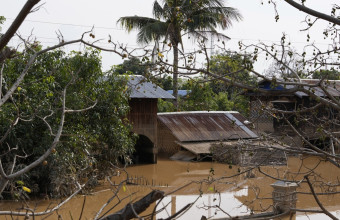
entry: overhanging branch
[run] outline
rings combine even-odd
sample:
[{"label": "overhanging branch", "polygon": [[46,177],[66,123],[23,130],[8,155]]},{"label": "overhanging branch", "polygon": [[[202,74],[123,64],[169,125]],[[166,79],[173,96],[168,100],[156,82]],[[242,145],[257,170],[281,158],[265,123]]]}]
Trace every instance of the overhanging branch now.
[{"label": "overhanging branch", "polygon": [[308,14],[316,17],[330,22],[335,24],[340,25],[340,19],[338,19],[334,17],[328,15],[314,10],[303,5],[297,3],[293,0],[285,0],[286,2],[295,8]]},{"label": "overhanging branch", "polygon": [[27,16],[31,11],[34,6],[40,2],[40,0],[28,0],[16,18],[12,24],[6,32],[0,39],[0,51],[2,51],[6,45],[7,45],[11,38],[12,38]]}]

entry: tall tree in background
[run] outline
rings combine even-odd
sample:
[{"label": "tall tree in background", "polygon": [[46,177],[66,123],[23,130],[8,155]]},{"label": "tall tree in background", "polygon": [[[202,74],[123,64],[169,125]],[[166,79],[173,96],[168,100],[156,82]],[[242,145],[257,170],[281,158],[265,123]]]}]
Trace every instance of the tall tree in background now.
[{"label": "tall tree in background", "polygon": [[124,60],[122,64],[117,65],[113,67],[114,72],[115,72],[121,75],[123,74],[127,74],[132,75],[130,74],[137,75],[141,75],[145,76],[147,74],[148,70],[148,66],[142,64],[140,60],[136,57],[132,57],[127,60]]},{"label": "tall tree in background", "polygon": [[[243,90],[233,85],[233,81],[241,82],[246,85],[252,85],[256,82],[256,78],[250,74],[253,67],[253,62],[248,56],[244,56],[239,54],[230,52],[231,51],[225,51],[227,52],[217,54],[211,57],[209,64],[209,69],[212,73],[216,75],[215,77],[210,77],[212,80],[210,85],[215,93],[217,94],[220,92],[228,92],[230,100],[233,94],[239,93]],[[222,81],[221,77],[231,80],[231,83],[227,84]]]},{"label": "tall tree in background", "polygon": [[339,71],[333,68],[332,68],[328,70],[327,69],[325,70],[319,70],[312,73],[312,78],[315,79],[322,79],[324,78],[328,80],[338,80],[340,79],[340,75]]},{"label": "tall tree in background", "polygon": [[158,46],[158,41],[162,39],[171,41],[168,45],[173,47],[173,95],[176,97],[175,106],[177,106],[178,84],[179,44],[183,48],[182,35],[185,33],[199,39],[206,40],[208,36],[213,36],[221,38],[229,38],[216,30],[217,27],[225,29],[232,25],[232,21],[239,21],[241,17],[240,13],[234,8],[224,6],[223,1],[221,0],[198,0],[194,1],[190,0],[163,0],[163,6],[156,0],[153,6],[153,18],[136,16],[121,17],[118,22],[129,31],[135,29],[139,31],[137,39],[137,42],[143,44],[149,43],[154,40]]}]

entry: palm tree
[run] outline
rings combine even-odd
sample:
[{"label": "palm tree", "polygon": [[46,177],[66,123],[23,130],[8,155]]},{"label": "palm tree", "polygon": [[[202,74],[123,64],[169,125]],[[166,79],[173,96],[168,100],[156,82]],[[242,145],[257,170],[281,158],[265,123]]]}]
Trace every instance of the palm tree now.
[{"label": "palm tree", "polygon": [[[242,18],[237,9],[224,6],[223,0],[162,0],[163,6],[160,5],[157,0],[154,1],[153,8],[153,18],[136,16],[121,17],[118,21],[121,25],[129,31],[129,32],[134,29],[138,30],[137,42],[141,44],[146,44],[155,41],[157,46],[159,40],[169,40],[173,48],[173,94],[177,100],[178,88],[178,73],[179,51],[178,47],[181,43],[183,49],[182,38],[182,34],[184,33],[197,38],[207,39],[207,36],[216,36],[220,38],[229,38],[216,30],[217,27],[225,29],[231,26],[233,20],[238,21]],[[177,101],[175,102],[175,105],[177,109]]]}]

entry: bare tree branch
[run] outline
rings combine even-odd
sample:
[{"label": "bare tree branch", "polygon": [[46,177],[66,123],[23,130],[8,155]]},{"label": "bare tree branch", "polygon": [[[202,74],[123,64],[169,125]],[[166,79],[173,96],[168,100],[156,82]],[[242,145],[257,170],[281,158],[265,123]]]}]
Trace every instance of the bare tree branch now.
[{"label": "bare tree branch", "polygon": [[[24,6],[19,13],[16,18],[11,25],[4,35],[0,38],[0,52],[1,52],[11,39],[19,28],[27,16],[31,11],[34,6],[40,2],[40,0],[27,0],[26,4]],[[0,61],[1,63],[1,59]]]},{"label": "bare tree branch", "polygon": [[155,190],[150,193],[138,201],[133,204],[129,203],[126,207],[119,211],[113,214],[111,214],[103,218],[100,219],[102,220],[119,220],[135,218],[136,217],[134,211],[138,214],[146,210],[152,203],[161,198],[164,197],[164,192],[156,190]]},{"label": "bare tree branch", "polygon": [[62,207],[65,204],[69,201],[82,190],[85,185],[85,184],[81,185],[78,185],[79,188],[75,192],[62,202],[53,208],[45,211],[43,212],[33,212],[29,214],[30,213],[25,212],[21,212],[5,211],[0,211],[0,215],[4,215],[19,216],[41,216],[50,214],[56,211]]},{"label": "bare tree branch", "polygon": [[327,216],[328,216],[332,219],[337,220],[339,219],[337,218],[333,215],[327,210],[325,208],[320,201],[315,193],[314,188],[310,181],[308,177],[308,175],[307,175],[303,178],[305,178],[307,182],[312,193],[315,200],[319,206]]},{"label": "bare tree branch", "polygon": [[303,5],[297,3],[293,0],[285,0],[286,2],[295,8],[306,13],[316,17],[330,22],[335,24],[340,25],[340,19],[338,19],[334,17],[328,15],[314,10]]}]

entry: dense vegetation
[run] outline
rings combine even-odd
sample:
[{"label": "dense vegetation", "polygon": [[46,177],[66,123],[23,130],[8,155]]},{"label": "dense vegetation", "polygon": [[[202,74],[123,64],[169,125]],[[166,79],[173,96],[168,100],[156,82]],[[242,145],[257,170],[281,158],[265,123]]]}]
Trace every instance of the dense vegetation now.
[{"label": "dense vegetation", "polygon": [[[248,98],[243,95],[244,90],[231,84],[227,84],[218,78],[220,77],[224,77],[231,80],[240,81],[246,85],[250,85],[256,82],[255,78],[250,73],[249,69],[252,68],[252,62],[247,58],[237,54],[227,53],[213,55],[210,60],[210,71],[217,76],[213,77],[208,77],[198,76],[189,80],[180,80],[179,88],[182,90],[187,90],[187,95],[179,98],[178,105],[178,110],[183,111],[200,111],[204,110],[213,111],[238,111],[244,115],[247,116],[249,112],[249,105]],[[175,109],[171,102],[162,100],[160,100],[158,108],[160,112],[174,111]],[[166,89],[170,87],[171,81],[168,77],[159,78],[160,85]]]},{"label": "dense vegetation", "polygon": [[[132,153],[135,139],[125,117],[129,109],[126,82],[122,76],[117,80],[114,74],[106,75],[101,71],[101,61],[99,51],[89,49],[82,53],[74,52],[67,54],[61,50],[45,53],[38,57],[23,82],[8,102],[3,105],[0,112],[0,134],[8,133],[1,141],[1,155],[6,154],[1,160],[8,170],[15,157],[17,165],[14,169],[19,169],[29,164],[41,155],[50,147],[59,125],[62,109],[62,92],[67,86],[66,101],[66,110],[77,110],[76,112],[66,113],[65,123],[60,141],[50,157],[40,166],[12,182],[6,189],[12,191],[12,195],[20,196],[18,183],[23,183],[34,192],[49,192],[55,195],[60,194],[69,194],[76,183],[93,177],[92,184],[104,173],[109,170],[109,163],[118,164],[120,157],[129,162],[129,155]],[[27,50],[16,54],[14,58],[7,60],[3,67],[3,83],[2,92],[5,93],[9,86],[13,84],[23,69],[33,51]],[[35,50],[40,50],[40,46],[36,43]],[[10,153],[6,152],[11,149]]]}]

